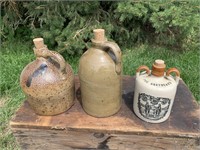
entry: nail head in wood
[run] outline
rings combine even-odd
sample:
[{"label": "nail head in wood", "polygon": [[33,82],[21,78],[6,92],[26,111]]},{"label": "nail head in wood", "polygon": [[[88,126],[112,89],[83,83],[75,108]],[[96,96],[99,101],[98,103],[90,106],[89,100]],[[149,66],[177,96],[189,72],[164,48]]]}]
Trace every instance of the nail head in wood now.
[{"label": "nail head in wood", "polygon": [[93,133],[94,137],[99,138],[103,138],[104,136],[104,134],[102,133],[94,133],[94,135]]}]

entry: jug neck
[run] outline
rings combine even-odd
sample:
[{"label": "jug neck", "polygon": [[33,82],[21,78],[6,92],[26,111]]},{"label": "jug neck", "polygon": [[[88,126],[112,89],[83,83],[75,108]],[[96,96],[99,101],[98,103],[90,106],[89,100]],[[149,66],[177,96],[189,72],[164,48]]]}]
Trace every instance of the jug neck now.
[{"label": "jug neck", "polygon": [[107,42],[107,40],[102,42],[94,41],[96,40],[92,39],[92,47],[96,48],[97,49],[103,50],[105,46],[104,45],[105,42]]},{"label": "jug neck", "polygon": [[48,48],[47,47],[44,43],[44,42],[43,38],[37,38],[33,39],[33,40],[35,47],[33,49],[35,54],[37,58],[40,57],[44,57],[44,58],[48,56],[49,52]]},{"label": "jug neck", "polygon": [[165,73],[165,71],[166,65],[165,65],[163,60],[158,60],[160,59],[156,60],[152,66],[152,70],[151,74],[157,77],[163,77]]},{"label": "jug neck", "polygon": [[103,29],[95,29],[93,30],[94,34],[94,39],[90,40],[92,41],[92,46],[99,49],[103,49],[104,47],[104,43],[107,42],[107,38],[105,36],[105,30]]}]

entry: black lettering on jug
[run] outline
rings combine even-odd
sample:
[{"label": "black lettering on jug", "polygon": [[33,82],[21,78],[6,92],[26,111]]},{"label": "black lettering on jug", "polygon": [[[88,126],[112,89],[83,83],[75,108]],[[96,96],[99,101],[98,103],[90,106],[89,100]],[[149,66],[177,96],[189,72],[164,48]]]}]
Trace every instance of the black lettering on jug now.
[{"label": "black lettering on jug", "polygon": [[146,83],[150,82],[148,81],[145,79],[144,78],[144,82]]},{"label": "black lettering on jug", "polygon": [[164,84],[150,83],[150,85],[156,86],[159,87],[163,86],[162,87],[168,86],[172,84],[173,83],[169,82]]}]

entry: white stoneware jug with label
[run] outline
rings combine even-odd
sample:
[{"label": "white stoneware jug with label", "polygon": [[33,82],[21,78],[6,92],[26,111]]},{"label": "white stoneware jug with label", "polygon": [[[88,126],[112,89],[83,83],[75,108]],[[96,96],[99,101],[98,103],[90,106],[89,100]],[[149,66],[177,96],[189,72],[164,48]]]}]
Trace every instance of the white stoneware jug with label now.
[{"label": "white stoneware jug with label", "polygon": [[[141,119],[147,122],[154,123],[159,123],[163,122],[168,119],[169,116],[172,108],[177,88],[178,83],[180,78],[180,74],[178,70],[175,68],[170,68],[166,73],[165,70],[166,65],[165,65],[163,60],[156,60],[153,65],[152,67],[152,71],[146,66],[141,66],[137,69],[135,85],[134,100],[133,108],[136,115]],[[177,75],[174,77],[169,74],[174,73]],[[144,70],[147,72],[142,72],[140,71]]]}]

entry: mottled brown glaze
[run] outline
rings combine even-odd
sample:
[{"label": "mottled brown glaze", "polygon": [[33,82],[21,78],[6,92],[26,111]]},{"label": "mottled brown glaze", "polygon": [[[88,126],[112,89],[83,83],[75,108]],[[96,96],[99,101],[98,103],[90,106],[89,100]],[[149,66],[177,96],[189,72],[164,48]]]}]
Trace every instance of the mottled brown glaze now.
[{"label": "mottled brown glaze", "polygon": [[83,108],[89,115],[97,117],[106,117],[114,114],[120,109],[121,103],[121,74],[122,70],[121,63],[121,51],[116,43],[107,41],[104,35],[104,29],[95,29],[94,32],[94,39],[92,40],[93,46],[84,53],[81,58],[79,64],[79,79],[80,77],[82,104]]},{"label": "mottled brown glaze", "polygon": [[[74,76],[73,71],[70,65],[66,63],[61,55],[55,52],[48,50],[46,46],[42,46],[41,42],[39,39],[36,43],[34,40],[35,46],[34,51],[37,58],[32,62],[25,67],[21,74],[20,79],[20,84],[22,88],[28,99],[29,103],[36,113],[40,115],[55,115],[63,112],[69,109],[73,104],[75,91],[74,86]],[[38,46],[37,42],[39,42]],[[42,40],[44,39],[39,38]]]}]

